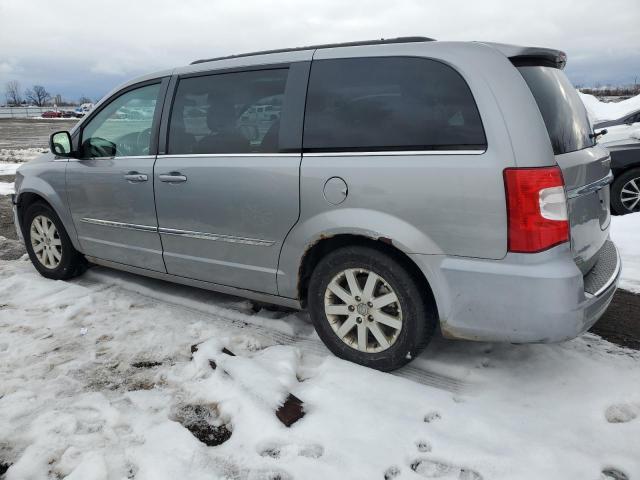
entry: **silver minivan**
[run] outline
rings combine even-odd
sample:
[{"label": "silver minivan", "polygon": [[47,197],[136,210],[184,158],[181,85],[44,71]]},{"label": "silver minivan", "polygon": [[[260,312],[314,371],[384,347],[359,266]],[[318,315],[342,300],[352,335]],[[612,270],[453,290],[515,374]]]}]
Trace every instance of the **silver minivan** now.
[{"label": "silver minivan", "polygon": [[567,57],[558,50],[476,42],[438,42],[423,36],[269,51],[198,61],[188,66],[135,79],[110,93],[70,131],[52,134],[51,152],[21,167],[16,177],[15,218],[35,268],[48,279],[69,279],[94,264],[294,308],[307,308],[319,336],[337,356],[382,370],[396,369],[417,355],[439,329],[446,338],[511,342],[557,342],[576,337],[594,324],[611,302],[620,272],[620,257],[609,237],[610,156],[597,144],[583,104],[562,70]]}]

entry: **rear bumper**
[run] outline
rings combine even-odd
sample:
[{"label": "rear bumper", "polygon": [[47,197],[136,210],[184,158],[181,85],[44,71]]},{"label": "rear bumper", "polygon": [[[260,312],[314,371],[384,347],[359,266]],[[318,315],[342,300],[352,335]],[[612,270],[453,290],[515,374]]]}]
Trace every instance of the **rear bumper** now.
[{"label": "rear bumper", "polygon": [[500,261],[443,256],[411,255],[430,281],[439,311],[441,329],[445,337],[484,341],[500,341],[516,343],[544,343],[564,341],[575,337],[588,330],[602,315],[611,301],[616,290],[621,268],[620,256],[615,246],[611,243],[614,258],[607,265],[601,264],[597,286],[593,294],[585,290],[585,283],[594,283],[588,276],[584,277],[574,262],[568,245],[562,245],[543,253],[533,255],[509,254]]}]

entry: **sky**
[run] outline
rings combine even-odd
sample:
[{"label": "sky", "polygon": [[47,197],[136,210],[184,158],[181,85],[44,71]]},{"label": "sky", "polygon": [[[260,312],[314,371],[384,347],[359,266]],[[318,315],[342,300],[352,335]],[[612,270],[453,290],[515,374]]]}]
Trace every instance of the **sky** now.
[{"label": "sky", "polygon": [[575,85],[586,86],[640,83],[640,0],[634,0],[467,0],[433,1],[429,0],[109,0],[0,0],[0,95],[9,80],[18,80],[22,90],[35,84],[44,85],[50,93],[74,100],[83,94],[96,100],[122,82],[141,74],[187,64],[196,59],[259,50],[324,43],[415,35],[427,36],[440,40],[480,40],[557,48],[568,53],[567,73]]}]

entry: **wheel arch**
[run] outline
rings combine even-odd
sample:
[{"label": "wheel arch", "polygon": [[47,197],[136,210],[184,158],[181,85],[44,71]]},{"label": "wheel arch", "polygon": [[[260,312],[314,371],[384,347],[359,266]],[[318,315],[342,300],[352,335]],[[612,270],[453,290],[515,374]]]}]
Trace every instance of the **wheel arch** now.
[{"label": "wheel arch", "polygon": [[69,214],[66,203],[52,187],[45,182],[37,178],[30,181],[26,186],[27,181],[26,177],[16,197],[16,203],[19,223],[24,233],[23,220],[25,213],[30,206],[37,202],[41,202],[47,205],[57,214],[64,226],[73,245],[76,250],[80,251],[79,244],[75,228]]},{"label": "wheel arch", "polygon": [[305,250],[299,266],[297,286],[297,293],[302,305],[306,307],[309,282],[314,269],[324,256],[337,249],[348,246],[356,246],[372,248],[388,255],[404,267],[414,279],[423,293],[427,304],[432,310],[434,318],[438,318],[438,309],[433,290],[429,281],[422,270],[418,266],[408,255],[395,245],[392,239],[385,237],[379,237],[375,238],[360,234],[343,233],[329,236],[324,235],[319,238]]}]

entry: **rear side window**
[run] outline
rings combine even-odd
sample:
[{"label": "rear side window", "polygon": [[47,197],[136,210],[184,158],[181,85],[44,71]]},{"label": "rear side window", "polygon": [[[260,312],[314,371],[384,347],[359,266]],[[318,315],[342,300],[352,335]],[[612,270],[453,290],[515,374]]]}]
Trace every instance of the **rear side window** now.
[{"label": "rear side window", "polygon": [[279,151],[280,118],[284,107],[284,96],[288,69],[271,69],[265,70],[216,74],[180,79],[172,108],[169,127],[168,154],[211,154],[234,153],[274,153]]},{"label": "rear side window", "polygon": [[324,60],[313,61],[306,104],[303,145],[306,151],[442,150],[478,150],[486,148],[486,140],[479,113],[470,89],[462,77],[452,68],[440,62],[421,58],[399,57],[375,57],[369,58]]},{"label": "rear side window", "polygon": [[556,155],[580,150],[594,145],[594,140],[591,135],[592,129],[586,109],[575,89],[562,70],[556,68],[540,66],[524,66],[518,68],[534,97],[544,120],[551,142],[553,150]]}]

